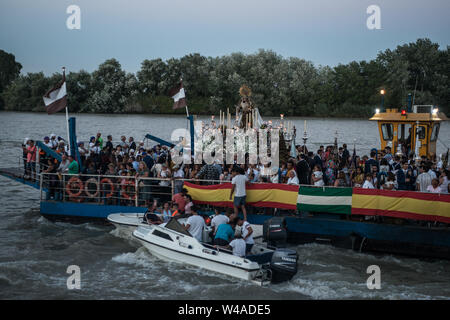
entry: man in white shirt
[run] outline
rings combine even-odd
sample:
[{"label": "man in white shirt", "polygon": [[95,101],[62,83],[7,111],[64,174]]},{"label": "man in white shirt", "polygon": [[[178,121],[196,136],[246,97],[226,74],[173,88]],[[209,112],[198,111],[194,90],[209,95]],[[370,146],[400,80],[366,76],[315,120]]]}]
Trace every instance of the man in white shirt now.
[{"label": "man in white shirt", "polygon": [[419,169],[420,174],[418,176],[416,180],[416,187],[417,191],[426,192],[427,192],[427,187],[431,185],[432,179],[430,175],[425,169],[422,165]]},{"label": "man in white shirt", "polygon": [[240,257],[245,257],[246,253],[246,244],[245,240],[242,239],[242,237],[238,236],[229,243],[229,247],[233,248],[232,249],[233,255]]},{"label": "man in white shirt", "polygon": [[68,157],[66,153],[63,153],[62,155],[62,159],[57,169],[58,172],[62,173],[66,173],[68,172],[68,168],[70,164]]},{"label": "man in white shirt", "polygon": [[206,226],[203,218],[197,214],[197,210],[194,205],[191,208],[192,217],[191,215],[187,220],[186,224],[184,227],[192,236],[200,242],[202,242],[203,229]]},{"label": "man in white shirt", "polygon": [[128,153],[129,144],[126,142],[126,138],[125,136],[121,136],[121,142],[118,144],[121,146],[122,150],[124,153]]},{"label": "man in white shirt", "polygon": [[251,227],[249,222],[244,220],[238,217],[237,221],[237,225],[242,227],[241,228],[242,232],[242,237],[246,244],[246,254],[250,253],[251,250],[255,242],[254,243],[253,235],[253,231]]},{"label": "man in white shirt", "polygon": [[240,207],[243,212],[244,216],[244,220],[247,220],[246,213],[245,205],[246,199],[246,184],[250,182],[244,174],[244,170],[240,168],[234,168],[232,174],[233,178],[232,179],[232,187],[229,199],[231,200],[234,192],[235,194],[233,205],[234,207],[234,218],[238,217],[238,211]]},{"label": "man in white shirt", "polygon": [[180,193],[183,187],[183,180],[181,179],[184,179],[184,164],[181,165],[181,166],[178,164],[173,167],[174,173],[173,172],[174,186],[174,194]]},{"label": "man in white shirt", "polygon": [[436,174],[432,169],[433,168],[429,168],[428,173],[431,177],[433,179],[437,179],[437,175]]},{"label": "man in white shirt", "polygon": [[230,219],[228,216],[229,215],[228,211],[226,215],[224,215],[220,214],[219,210],[216,208],[214,209],[215,213],[215,216],[212,218],[211,223],[212,230],[212,234],[215,235],[216,231],[218,226],[222,224],[228,223]]},{"label": "man in white shirt", "polygon": [[56,149],[58,145],[58,143],[56,139],[56,134],[52,133],[50,136],[51,139],[50,142],[52,146],[51,148],[54,149]]}]

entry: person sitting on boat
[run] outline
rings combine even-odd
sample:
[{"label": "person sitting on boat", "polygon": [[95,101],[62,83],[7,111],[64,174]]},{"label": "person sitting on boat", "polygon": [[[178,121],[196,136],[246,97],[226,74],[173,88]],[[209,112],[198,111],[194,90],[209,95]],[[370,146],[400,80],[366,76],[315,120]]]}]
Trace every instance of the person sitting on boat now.
[{"label": "person sitting on boat", "polygon": [[169,202],[165,202],[163,205],[162,211],[161,213],[161,217],[163,221],[164,222],[168,222],[170,219],[172,215],[172,212],[169,207]]},{"label": "person sitting on boat", "polygon": [[237,234],[234,239],[229,243],[228,248],[231,248],[233,253],[233,255],[240,257],[245,257],[246,255],[246,243],[241,234]]},{"label": "person sitting on boat", "polygon": [[196,239],[200,242],[202,242],[202,239],[203,231],[206,226],[204,219],[200,216],[199,216],[197,212],[197,208],[193,205],[190,209],[192,214],[187,220],[185,225],[184,226],[185,230],[186,230]]},{"label": "person sitting on boat", "polygon": [[153,202],[153,204],[148,206],[147,212],[144,215],[144,221],[145,221],[149,224],[160,224],[163,222],[162,218],[161,218],[157,215],[155,213],[157,206],[157,201],[156,198]]},{"label": "person sitting on boat", "polygon": [[228,245],[233,238],[235,233],[234,229],[233,228],[234,224],[232,220],[230,220],[226,223],[223,223],[218,226],[214,237],[214,245],[223,247]]},{"label": "person sitting on boat", "polygon": [[254,243],[253,234],[253,230],[251,227],[249,222],[239,217],[236,220],[236,224],[241,227],[242,237],[246,244],[246,254],[250,253],[251,250],[255,242]]},{"label": "person sitting on boat", "polygon": [[175,203],[172,203],[171,209],[172,215],[170,216],[175,217],[181,215],[178,209],[178,204],[174,202]]},{"label": "person sitting on boat", "polygon": [[230,217],[230,213],[228,210],[225,215],[222,215],[219,210],[218,208],[214,208],[215,215],[214,216],[211,220],[211,229],[212,227],[211,234],[211,238],[214,238],[214,236],[216,233],[217,229],[221,224],[225,224],[229,222],[230,220],[229,215]]}]

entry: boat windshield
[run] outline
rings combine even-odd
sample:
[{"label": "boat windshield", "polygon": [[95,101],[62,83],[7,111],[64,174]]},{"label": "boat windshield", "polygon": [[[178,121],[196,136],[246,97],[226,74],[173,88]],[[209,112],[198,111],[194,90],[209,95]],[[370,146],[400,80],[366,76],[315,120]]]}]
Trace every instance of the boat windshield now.
[{"label": "boat windshield", "polygon": [[186,230],[184,228],[175,218],[171,218],[164,227],[175,231],[188,236],[192,237],[192,235]]}]

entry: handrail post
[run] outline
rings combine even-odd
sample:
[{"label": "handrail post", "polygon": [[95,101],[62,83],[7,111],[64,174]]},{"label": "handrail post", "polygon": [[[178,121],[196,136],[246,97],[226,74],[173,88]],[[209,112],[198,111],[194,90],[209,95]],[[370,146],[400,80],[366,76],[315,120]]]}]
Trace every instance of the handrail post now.
[{"label": "handrail post", "polygon": [[[97,186],[98,190],[98,203],[102,203],[101,202],[103,198],[103,193],[100,186],[100,175],[98,175],[97,178],[98,182]],[[105,205],[106,203],[106,199],[105,199],[104,203]]]},{"label": "handrail post", "polygon": [[42,198],[43,194],[43,173],[41,173],[39,174],[40,180],[40,199],[42,202],[43,196]]},{"label": "handrail post", "polygon": [[139,178],[135,177],[134,180],[135,178],[135,205],[137,208],[139,203],[138,200],[138,190]]}]

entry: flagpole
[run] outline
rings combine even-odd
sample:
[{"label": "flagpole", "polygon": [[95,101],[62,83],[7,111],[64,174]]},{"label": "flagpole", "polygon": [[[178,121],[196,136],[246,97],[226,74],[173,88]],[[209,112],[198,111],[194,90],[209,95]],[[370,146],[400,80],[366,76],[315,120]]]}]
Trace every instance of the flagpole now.
[{"label": "flagpole", "polygon": [[[68,154],[71,155],[71,144],[70,140],[69,123],[68,106],[66,103],[66,126],[67,130],[68,144]],[[63,73],[64,83],[65,81],[65,67],[62,67]]]}]

